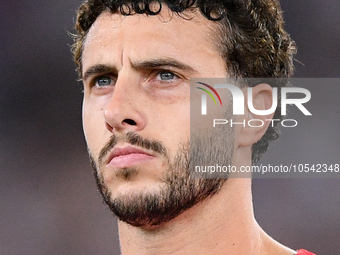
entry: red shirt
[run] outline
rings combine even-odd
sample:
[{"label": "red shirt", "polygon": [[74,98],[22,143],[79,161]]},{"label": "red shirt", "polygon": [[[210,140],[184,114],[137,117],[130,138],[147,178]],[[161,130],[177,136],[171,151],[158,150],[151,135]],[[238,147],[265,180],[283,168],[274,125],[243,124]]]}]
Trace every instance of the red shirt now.
[{"label": "red shirt", "polygon": [[300,251],[299,249],[296,255],[317,255],[306,250],[301,249]]}]

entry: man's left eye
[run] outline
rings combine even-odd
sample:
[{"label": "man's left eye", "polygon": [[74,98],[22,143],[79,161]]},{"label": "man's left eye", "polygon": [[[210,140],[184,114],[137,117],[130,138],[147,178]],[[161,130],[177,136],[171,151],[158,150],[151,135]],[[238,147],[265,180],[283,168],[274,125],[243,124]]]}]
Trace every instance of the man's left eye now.
[{"label": "man's left eye", "polygon": [[167,71],[163,71],[159,73],[159,76],[160,80],[164,81],[168,81],[173,79],[177,76],[171,72]]}]

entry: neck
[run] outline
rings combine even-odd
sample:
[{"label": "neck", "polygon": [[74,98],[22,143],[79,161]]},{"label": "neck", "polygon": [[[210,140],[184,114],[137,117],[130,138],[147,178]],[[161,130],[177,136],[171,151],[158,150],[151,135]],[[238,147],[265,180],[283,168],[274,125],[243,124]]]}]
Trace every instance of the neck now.
[{"label": "neck", "polygon": [[171,254],[181,255],[184,254],[212,254],[216,255],[223,254],[237,255],[244,254],[267,254],[263,251],[264,243],[268,239],[255,220],[253,214],[250,178],[245,178],[241,179],[229,178],[219,193],[196,205],[169,222],[151,229],[147,228],[134,227],[122,222],[118,223],[122,255]]}]

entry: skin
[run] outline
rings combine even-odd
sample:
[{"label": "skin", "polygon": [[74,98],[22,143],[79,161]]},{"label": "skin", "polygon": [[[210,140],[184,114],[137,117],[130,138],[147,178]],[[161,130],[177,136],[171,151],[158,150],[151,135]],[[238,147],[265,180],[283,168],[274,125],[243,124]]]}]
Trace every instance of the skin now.
[{"label": "skin", "polygon": [[[171,156],[175,155],[181,142],[189,140],[190,120],[190,78],[213,77],[227,77],[225,65],[214,44],[212,34],[215,24],[197,13],[190,13],[191,19],[184,19],[172,14],[165,6],[159,16],[134,15],[125,17],[119,14],[104,13],[100,15],[90,30],[84,45],[83,58],[83,77],[84,87],[83,120],[84,131],[89,150],[94,159],[98,159],[99,153],[113,134],[120,136],[132,131],[146,138],[159,140],[164,144]],[[256,222],[253,214],[250,178],[230,178],[223,186],[220,192],[189,209],[171,221],[155,227],[146,226],[135,227],[120,221],[118,222],[121,248],[122,254],[215,254],[295,254],[293,251],[279,244],[266,235]],[[157,192],[163,185],[159,180],[164,173],[163,155],[145,150],[152,157],[133,160],[130,164],[126,159],[115,165],[106,165],[101,169],[103,177],[113,197],[121,195],[134,194],[143,191]],[[235,128],[233,163],[236,167],[251,165],[251,145],[261,138],[266,130],[266,126],[259,128],[244,128],[239,126]],[[253,89],[254,106],[258,109],[268,109],[271,105],[271,87],[262,83]],[[128,178],[118,173],[123,167],[136,167],[137,173]],[[273,116],[254,116],[248,112],[242,118],[268,119]],[[130,145],[120,141],[116,147],[125,148]],[[104,157],[104,163],[109,158]]]}]

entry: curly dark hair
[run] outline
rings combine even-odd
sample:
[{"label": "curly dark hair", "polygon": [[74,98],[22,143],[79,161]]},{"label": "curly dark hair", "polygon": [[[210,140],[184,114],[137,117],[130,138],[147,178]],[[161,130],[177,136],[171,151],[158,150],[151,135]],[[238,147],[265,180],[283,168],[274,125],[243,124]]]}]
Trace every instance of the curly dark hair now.
[{"label": "curly dark hair", "polygon": [[[278,0],[155,0],[86,0],[79,8],[77,15],[75,42],[72,48],[76,65],[80,76],[82,72],[82,59],[83,43],[90,28],[100,14],[106,11],[113,13],[119,12],[124,15],[142,14],[151,15],[156,15],[161,11],[163,3],[173,12],[179,15],[186,11],[193,11],[197,9],[201,12],[203,16],[210,20],[216,21],[218,28],[216,34],[220,47],[220,55],[225,61],[228,74],[233,78],[289,78],[292,74],[294,69],[293,62],[293,57],[296,52],[295,43],[284,29],[284,23],[281,8]],[[274,126],[270,125],[263,137],[252,146],[252,164],[256,163],[268,149],[269,141],[277,139],[280,135],[280,131],[277,126],[278,122],[274,122]],[[274,116],[275,119],[282,119],[279,104]],[[154,9],[155,3],[158,8]],[[257,84],[247,84],[252,86]]]}]

